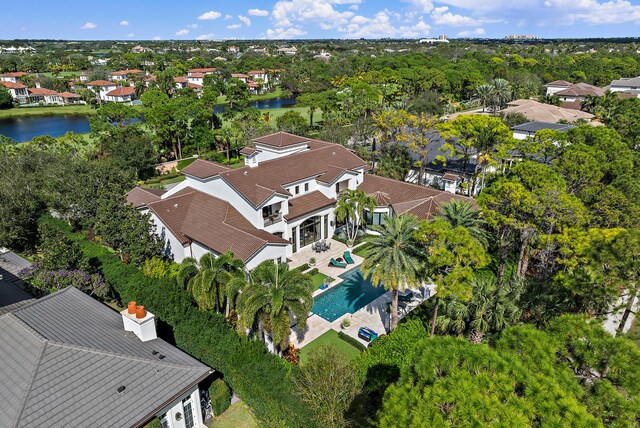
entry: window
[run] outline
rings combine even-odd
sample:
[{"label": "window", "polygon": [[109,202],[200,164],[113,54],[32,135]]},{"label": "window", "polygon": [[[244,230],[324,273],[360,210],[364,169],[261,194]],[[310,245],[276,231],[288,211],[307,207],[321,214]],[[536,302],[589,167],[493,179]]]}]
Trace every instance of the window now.
[{"label": "window", "polygon": [[159,417],[160,425],[161,428],[170,428],[169,422],[166,414],[164,414]]},{"label": "window", "polygon": [[305,192],[309,191],[309,183],[305,183],[304,186],[304,190]]},{"label": "window", "polygon": [[323,238],[326,239],[328,238],[328,228],[329,224],[328,223],[329,215],[325,215],[324,218],[324,234]]},{"label": "window", "polygon": [[191,397],[189,397],[183,400],[184,416],[185,424],[186,428],[194,428],[195,426]]},{"label": "window", "polygon": [[296,195],[299,194],[299,185],[295,186],[295,193]]}]

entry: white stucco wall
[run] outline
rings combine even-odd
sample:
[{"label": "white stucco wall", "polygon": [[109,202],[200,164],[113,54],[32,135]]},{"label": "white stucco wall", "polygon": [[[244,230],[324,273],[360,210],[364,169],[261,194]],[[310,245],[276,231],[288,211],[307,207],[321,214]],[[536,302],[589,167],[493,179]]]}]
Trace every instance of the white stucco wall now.
[{"label": "white stucco wall", "polygon": [[156,234],[164,240],[165,244],[164,251],[166,256],[174,260],[175,262],[180,263],[185,257],[189,257],[190,255],[187,250],[176,237],[160,220],[154,213],[151,213],[151,221],[156,225]]},{"label": "white stucco wall", "polygon": [[200,406],[200,395],[198,386],[195,386],[194,388],[157,414],[158,418],[160,418],[164,415],[169,423],[170,428],[186,428],[184,413],[183,399],[190,397],[191,401],[191,405],[193,412],[193,418],[195,423],[195,427],[200,428],[205,428],[206,426],[203,422],[202,412]]}]

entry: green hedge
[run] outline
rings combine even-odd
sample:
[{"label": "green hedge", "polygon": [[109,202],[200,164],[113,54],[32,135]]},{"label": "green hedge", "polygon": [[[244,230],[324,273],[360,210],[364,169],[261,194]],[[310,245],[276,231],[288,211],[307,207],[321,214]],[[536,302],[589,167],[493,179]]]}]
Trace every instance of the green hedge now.
[{"label": "green hedge", "polygon": [[356,339],[352,337],[341,331],[338,332],[338,337],[353,346],[357,349],[362,352],[366,350],[367,348],[366,346]]},{"label": "green hedge", "polygon": [[320,272],[319,271],[318,268],[314,268],[309,271],[307,272],[306,273],[311,276],[315,275]]},{"label": "green hedge", "polygon": [[361,256],[372,246],[371,242],[366,242],[354,248],[352,252],[356,255]]},{"label": "green hedge", "polygon": [[218,416],[225,412],[229,407],[231,403],[231,391],[224,381],[221,379],[216,379],[211,385],[208,390],[212,405],[213,412],[214,416]]},{"label": "green hedge", "polygon": [[178,347],[223,374],[226,381],[237,394],[254,412],[263,426],[292,427],[315,426],[310,410],[295,393],[291,378],[297,368],[268,352],[262,342],[240,337],[220,314],[198,310],[189,294],[172,279],[147,277],[139,269],[122,263],[116,255],[106,248],[85,239],[83,235],[73,233],[65,222],[47,217],[43,221],[66,232],[72,240],[78,242],[84,255],[98,266],[106,281],[121,302],[137,301],[154,314],[159,322],[159,334],[163,337],[174,340]]},{"label": "green hedge", "polygon": [[300,271],[303,272],[309,269],[309,265],[305,263],[306,264],[304,264],[293,269],[292,270]]}]

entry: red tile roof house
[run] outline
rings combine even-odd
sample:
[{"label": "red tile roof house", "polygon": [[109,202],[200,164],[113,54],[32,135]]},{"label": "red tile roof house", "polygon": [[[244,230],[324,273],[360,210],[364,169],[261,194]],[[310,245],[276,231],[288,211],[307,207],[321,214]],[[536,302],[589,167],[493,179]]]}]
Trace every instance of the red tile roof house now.
[{"label": "red tile roof house", "polygon": [[247,72],[247,75],[253,80],[255,80],[260,79],[264,84],[268,83],[268,76],[265,70],[254,70]]},{"label": "red tile roof house", "polygon": [[552,95],[569,87],[574,84],[572,83],[567,81],[561,80],[557,80],[548,83],[544,85],[546,88],[546,95]]},{"label": "red tile roof house", "polygon": [[102,101],[107,101],[106,97],[107,93],[112,91],[116,89],[118,85],[113,82],[102,80],[97,80],[89,82],[85,84],[87,88],[95,92],[96,91],[95,87],[99,88],[99,93],[98,91],[99,96]]},{"label": "red tile roof house", "polygon": [[253,147],[244,147],[245,167],[232,169],[220,164],[204,160],[197,160],[182,170],[186,179],[174,188],[165,192],[149,189],[135,188],[127,194],[127,201],[143,212],[149,212],[159,234],[165,241],[166,254],[178,262],[187,257],[199,258],[208,252],[218,255],[229,250],[246,263],[248,269],[252,269],[265,260],[283,260],[318,240],[332,238],[336,227],[335,204],[340,193],[348,189],[361,189],[377,198],[379,205],[369,218],[373,223],[382,221],[382,214],[390,215],[411,212],[426,219],[443,203],[456,198],[471,199],[434,189],[366,174],[369,164],[341,145],[280,132],[253,140]]},{"label": "red tile roof house", "polygon": [[133,75],[137,75],[145,72],[142,70],[134,69],[130,69],[132,70],[123,70],[112,72],[110,76],[112,80],[117,82],[124,81],[128,81],[130,77],[133,77]]},{"label": "red tile roof house", "polygon": [[19,78],[28,74],[29,73],[23,72],[9,72],[11,73],[6,73],[2,75],[0,75],[0,81],[3,82],[9,82],[18,83]]},{"label": "red tile roof house", "polygon": [[0,81],[0,85],[1,85],[8,89],[13,99],[17,102],[21,104],[27,103],[28,101],[29,94],[26,86],[20,83],[16,83],[12,81]]},{"label": "red tile roof house", "polygon": [[29,95],[29,99],[30,103],[58,104],[63,104],[63,100],[56,91],[50,89],[44,88],[28,88]]},{"label": "red tile roof house", "polygon": [[118,102],[129,102],[133,101],[136,97],[135,96],[135,88],[131,86],[120,86],[110,91],[105,94],[105,101]]}]

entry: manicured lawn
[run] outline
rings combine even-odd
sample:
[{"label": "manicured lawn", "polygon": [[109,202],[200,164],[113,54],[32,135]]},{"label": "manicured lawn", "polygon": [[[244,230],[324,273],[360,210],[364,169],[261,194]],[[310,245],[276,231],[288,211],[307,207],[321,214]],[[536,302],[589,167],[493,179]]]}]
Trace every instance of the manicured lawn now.
[{"label": "manicured lawn", "polygon": [[370,246],[366,243],[355,248],[352,252],[352,253],[361,257],[366,258],[368,255],[370,251]]},{"label": "manicured lawn", "polygon": [[[67,77],[65,78],[79,76],[81,72],[79,71],[64,71],[58,73],[58,77]],[[42,76],[45,76],[53,78],[55,76],[53,72],[46,72],[44,73],[38,73]]]},{"label": "manicured lawn", "polygon": [[354,360],[360,353],[360,351],[350,344],[340,338],[335,330],[330,330],[325,333],[302,348],[300,352],[300,364],[304,364],[309,355],[316,349],[322,346],[326,346],[331,345],[346,356],[348,360]]},{"label": "manicured lawn", "polygon": [[72,105],[70,106],[59,106],[37,107],[31,107],[13,108],[5,110],[0,110],[0,119],[6,118],[26,116],[38,116],[74,114],[79,115],[96,115],[95,109],[87,105]]},{"label": "manicured lawn", "polygon": [[333,281],[334,279],[329,277],[326,275],[319,272],[319,273],[312,275],[313,287],[313,291],[317,290],[323,283],[326,278],[330,278],[330,281]]},{"label": "manicured lawn", "polygon": [[243,402],[239,401],[231,405],[228,410],[221,415],[215,418],[213,422],[208,426],[212,428],[250,428],[257,427],[258,425],[254,417]]},{"label": "manicured lawn", "polygon": [[[291,92],[282,90],[280,86],[277,86],[273,92],[263,94],[259,95],[253,95],[249,97],[249,101],[251,102],[271,99],[291,96]],[[218,104],[226,104],[226,96],[219,96],[216,102]]]}]

